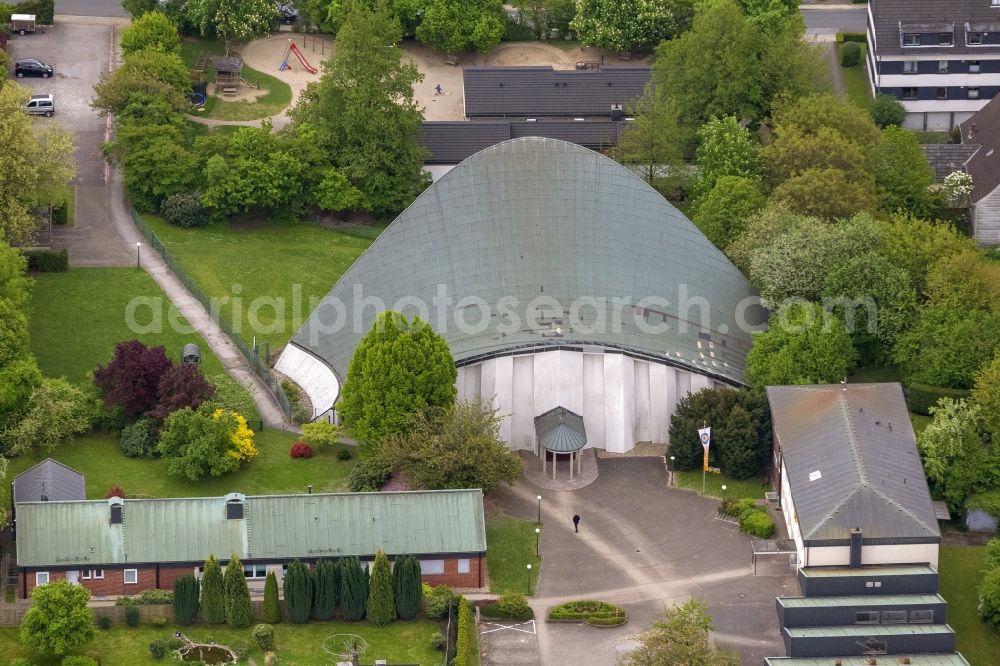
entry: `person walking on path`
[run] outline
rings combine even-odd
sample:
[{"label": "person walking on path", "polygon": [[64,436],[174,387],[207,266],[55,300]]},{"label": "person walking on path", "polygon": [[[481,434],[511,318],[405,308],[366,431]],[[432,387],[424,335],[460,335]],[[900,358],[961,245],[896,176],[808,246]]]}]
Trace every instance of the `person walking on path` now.
[{"label": "person walking on path", "polygon": [[435,96],[438,96],[443,94],[443,92],[442,88],[440,84],[435,85]]},{"label": "person walking on path", "polygon": [[579,531],[578,527],[581,519],[580,516],[575,514],[572,519],[574,526],[575,533],[578,533]]}]

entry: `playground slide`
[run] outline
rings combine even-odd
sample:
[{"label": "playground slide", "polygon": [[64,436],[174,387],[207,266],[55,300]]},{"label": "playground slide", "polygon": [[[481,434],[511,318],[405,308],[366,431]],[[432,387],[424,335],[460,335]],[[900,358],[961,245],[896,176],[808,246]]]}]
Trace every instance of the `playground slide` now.
[{"label": "playground slide", "polygon": [[296,56],[301,63],[305,70],[312,74],[315,74],[319,71],[309,63],[296,44],[292,43],[290,45],[290,49]]}]

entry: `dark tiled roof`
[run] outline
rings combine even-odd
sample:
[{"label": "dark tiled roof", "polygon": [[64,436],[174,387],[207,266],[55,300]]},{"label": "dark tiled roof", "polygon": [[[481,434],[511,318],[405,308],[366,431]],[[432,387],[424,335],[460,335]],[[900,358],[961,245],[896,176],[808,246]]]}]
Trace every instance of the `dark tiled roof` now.
[{"label": "dark tiled roof", "polygon": [[[910,53],[923,56],[941,54],[995,54],[1000,52],[1000,46],[966,46],[965,23],[971,23],[973,31],[993,32],[997,30],[996,24],[1000,21],[1000,9],[991,7],[990,0],[870,0],[869,4],[873,19],[878,53],[882,55],[899,55]],[[900,24],[914,27],[907,32],[926,32],[953,31],[953,46],[937,48],[929,47],[903,48],[900,43]]]},{"label": "dark tiled roof", "polygon": [[650,79],[650,67],[608,67],[598,70],[556,70],[546,67],[473,67],[464,69],[464,88],[465,112],[468,117],[551,116],[610,116],[612,104],[626,105],[641,94]]},{"label": "dark tiled roof", "polygon": [[966,162],[973,154],[979,146],[960,144],[922,144],[920,147],[935,174],[935,179],[939,182],[955,171],[962,171]]},{"label": "dark tiled roof", "polygon": [[974,189],[971,198],[973,202],[977,202],[1000,186],[1000,95],[993,98],[980,110],[960,125],[963,144],[971,148],[978,146],[966,164],[966,169],[973,178]]},{"label": "dark tiled roof", "polygon": [[578,122],[565,120],[531,121],[482,121],[425,121],[422,125],[419,143],[431,152],[427,164],[457,164],[479,151],[509,139],[534,136],[561,140],[598,150],[617,145],[621,122],[596,120]]},{"label": "dark tiled roof", "polygon": [[563,407],[559,406],[548,411],[534,418],[535,433],[540,445],[547,450],[559,453],[569,453],[583,448],[587,440],[583,417]]},{"label": "dark tiled roof", "polygon": [[84,475],[53,459],[46,459],[15,477],[13,483],[14,502],[60,501],[81,500],[85,499],[85,479]]},{"label": "dark tiled roof", "polygon": [[914,539],[931,542],[941,537],[901,386],[897,383],[864,384],[789,386],[771,386],[766,389],[771,409],[773,429],[780,446],[795,509],[803,539],[808,543],[827,540],[846,541],[854,527],[860,528],[864,539],[882,539],[892,541]]}]

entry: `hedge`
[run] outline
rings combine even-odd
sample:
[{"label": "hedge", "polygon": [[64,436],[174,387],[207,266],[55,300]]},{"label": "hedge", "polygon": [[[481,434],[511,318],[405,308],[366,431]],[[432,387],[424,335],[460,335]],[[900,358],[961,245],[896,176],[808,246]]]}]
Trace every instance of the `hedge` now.
[{"label": "hedge", "polygon": [[458,607],[458,629],[456,645],[456,655],[454,661],[454,666],[477,666],[479,650],[477,640],[477,633],[471,607],[465,598],[461,596]]},{"label": "hedge", "polygon": [[841,48],[841,67],[853,67],[859,65],[861,54],[861,48],[856,42],[846,42]]},{"label": "hedge", "polygon": [[929,415],[929,408],[935,406],[940,398],[949,397],[957,400],[968,397],[971,391],[967,389],[957,389],[931,386],[924,384],[914,383],[906,386],[906,401],[910,411],[922,415]]},{"label": "hedge", "polygon": [[973,495],[968,498],[965,505],[967,509],[979,509],[985,511],[995,517],[1000,518],[1000,490],[994,490]]},{"label": "hedge", "polygon": [[524,613],[517,614],[513,614],[503,611],[497,603],[478,604],[481,615],[486,617],[519,620],[523,621],[533,619],[534,615],[533,611],[529,606]]},{"label": "hedge", "polygon": [[615,626],[619,624],[624,624],[627,619],[625,612],[621,608],[605,602],[592,600],[578,600],[564,603],[554,607],[550,610],[548,616],[548,620],[560,620],[579,621],[602,626]]},{"label": "hedge", "polygon": [[867,43],[867,34],[863,32],[860,33],[856,32],[838,32],[836,35],[836,41],[838,44],[848,42]]},{"label": "hedge", "polygon": [[65,272],[69,269],[68,260],[68,252],[65,248],[61,250],[29,250],[24,252],[28,265],[28,270],[35,272]]},{"label": "hedge", "polygon": [[741,531],[749,535],[760,538],[765,539],[771,538],[774,534],[775,530],[775,525],[774,521],[765,509],[754,506],[743,511],[740,515],[739,522]]}]

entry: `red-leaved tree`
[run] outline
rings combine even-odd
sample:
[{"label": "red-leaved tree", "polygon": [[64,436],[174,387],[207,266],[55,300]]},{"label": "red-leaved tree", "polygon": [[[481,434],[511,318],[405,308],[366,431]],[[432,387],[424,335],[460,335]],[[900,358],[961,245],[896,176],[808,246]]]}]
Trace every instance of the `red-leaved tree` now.
[{"label": "red-leaved tree", "polygon": [[159,384],[164,373],[173,366],[162,346],[151,348],[136,340],[116,344],[114,356],[107,366],[98,366],[94,372],[94,382],[101,393],[106,407],[121,407],[127,417],[134,418],[142,415],[153,409],[157,405]]},{"label": "red-leaved tree", "polygon": [[215,387],[207,381],[198,367],[192,364],[183,364],[169,368],[162,376],[158,386],[158,399],[156,407],[150,412],[149,416],[157,421],[161,421],[175,411],[188,407],[195,411],[215,394]]},{"label": "red-leaved tree", "polygon": [[104,497],[106,499],[113,497],[119,497],[123,499],[127,498],[126,497],[125,493],[120,485],[116,485],[111,487]]}]

